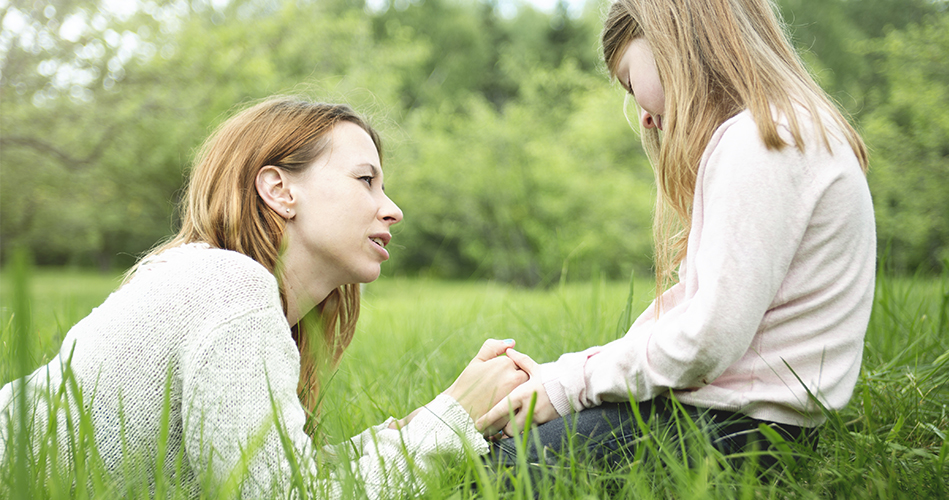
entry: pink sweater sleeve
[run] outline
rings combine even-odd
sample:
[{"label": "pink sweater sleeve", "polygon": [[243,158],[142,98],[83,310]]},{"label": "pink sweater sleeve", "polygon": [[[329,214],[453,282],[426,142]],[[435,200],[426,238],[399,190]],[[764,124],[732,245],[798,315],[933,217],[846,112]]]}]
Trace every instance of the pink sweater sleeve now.
[{"label": "pink sweater sleeve", "polygon": [[[736,410],[791,423],[807,422],[794,414],[810,412],[805,391],[783,363],[794,359],[795,369],[807,372],[824,370],[824,378],[813,389],[817,393],[834,392],[834,406],[849,399],[860,357],[872,295],[875,250],[872,210],[865,182],[852,154],[839,147],[834,157],[813,138],[804,152],[792,147],[769,151],[759,139],[757,127],[747,111],[727,121],[713,136],[698,171],[687,257],[680,269],[680,282],[662,295],[662,309],[657,318],[653,304],[636,321],[625,336],[606,345],[564,355],[558,361],[544,365],[541,374],[552,403],[562,415],[607,401],[648,400],[671,389],[700,405]],[[856,258],[848,250],[854,243],[861,245]]]}]

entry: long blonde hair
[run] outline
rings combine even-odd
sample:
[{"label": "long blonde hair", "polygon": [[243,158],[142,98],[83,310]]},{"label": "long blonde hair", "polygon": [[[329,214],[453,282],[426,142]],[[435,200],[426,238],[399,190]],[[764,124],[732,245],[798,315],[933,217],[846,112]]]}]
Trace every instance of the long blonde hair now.
[{"label": "long blonde hair", "polygon": [[[240,252],[256,260],[281,281],[280,253],[287,221],[266,205],[255,188],[255,179],[260,168],[270,165],[295,173],[304,171],[326,152],[330,144],[330,131],[340,122],[347,121],[358,125],[369,133],[381,158],[383,149],[378,134],[348,106],[310,102],[304,98],[276,97],[267,100],[242,111],[221,124],[199,149],[182,204],[182,227],[175,236],[153,249],[140,262],[169,248],[189,243],[202,242],[214,247]],[[315,411],[319,399],[320,373],[336,365],[353,336],[359,313],[360,295],[358,284],[349,284],[336,289],[315,308],[312,316],[291,327],[301,357],[300,398],[307,409]],[[307,329],[322,329],[322,338],[309,335]],[[280,293],[285,312],[287,305],[285,291],[281,282]],[[127,275],[127,281],[137,269],[137,263]]]},{"label": "long blonde hair", "polygon": [[609,9],[602,35],[603,55],[611,77],[616,78],[619,61],[631,40],[644,37],[652,49],[666,99],[662,134],[656,129],[642,130],[642,142],[654,169],[658,189],[654,225],[657,299],[673,280],[672,273],[685,257],[698,167],[703,153],[715,130],[726,120],[745,109],[753,116],[764,144],[770,149],[779,150],[790,145],[779,136],[772,109],[787,118],[794,146],[803,151],[804,145],[798,114],[792,109],[798,105],[808,112],[826,147],[831,148],[823,118],[830,117],[835,127],[842,131],[866,173],[868,166],[867,150],[861,138],[829,97],[814,80],[793,48],[771,0],[617,0]]}]

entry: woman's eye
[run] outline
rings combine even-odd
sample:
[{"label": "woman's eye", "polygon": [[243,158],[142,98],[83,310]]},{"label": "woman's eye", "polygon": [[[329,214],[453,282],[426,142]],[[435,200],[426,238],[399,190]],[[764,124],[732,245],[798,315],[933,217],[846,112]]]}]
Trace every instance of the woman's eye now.
[{"label": "woman's eye", "polygon": [[359,180],[361,180],[365,182],[370,186],[372,186],[372,183],[374,178],[375,177],[371,176],[366,175],[368,176],[363,176],[359,177]]},{"label": "woman's eye", "polygon": [[633,89],[632,91],[631,81],[629,80],[627,80],[626,91],[632,96],[634,96]]}]

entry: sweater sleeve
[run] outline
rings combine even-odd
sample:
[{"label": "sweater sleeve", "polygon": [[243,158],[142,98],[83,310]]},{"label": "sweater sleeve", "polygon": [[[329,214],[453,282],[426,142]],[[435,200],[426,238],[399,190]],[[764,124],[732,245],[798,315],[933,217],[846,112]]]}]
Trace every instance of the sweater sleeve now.
[{"label": "sweater sleeve", "polygon": [[749,350],[763,318],[780,287],[806,229],[809,214],[808,201],[801,195],[803,183],[807,182],[806,168],[799,151],[790,146],[778,151],[768,149],[761,143],[753,120],[741,120],[715,134],[698,171],[687,257],[680,275],[689,277],[662,295],[662,312],[655,317],[653,305],[648,308],[623,337],[600,348],[565,355],[543,368],[542,376],[552,401],[561,414],[597,405],[605,401],[648,400],[669,389],[695,389],[709,384]]},{"label": "sweater sleeve", "polygon": [[362,489],[368,498],[383,498],[408,493],[420,493],[424,491],[423,477],[430,470],[435,456],[460,457],[468,451],[478,455],[487,454],[489,447],[465,410],[450,396],[441,394],[428,404],[401,430],[390,429],[388,425],[392,419],[365,431],[345,442],[324,448],[326,452],[335,457],[340,467],[334,476],[339,483],[344,483],[343,475],[353,479],[358,489]]},{"label": "sweater sleeve", "polygon": [[445,395],[436,398],[400,432],[381,425],[368,430],[334,450],[340,457],[352,460],[326,474],[318,475],[314,446],[304,430],[305,414],[296,394],[300,363],[299,356],[279,307],[269,307],[245,312],[230,320],[217,325],[202,340],[183,367],[184,427],[187,458],[197,470],[207,470],[216,485],[238,484],[245,497],[270,497],[291,487],[291,478],[297,477],[329,498],[341,497],[347,488],[364,488],[367,495],[374,498],[405,491],[418,491],[423,488],[419,472],[427,469],[433,457],[440,454],[462,457],[467,445],[480,454],[486,453],[487,447],[468,415],[455,401]]}]

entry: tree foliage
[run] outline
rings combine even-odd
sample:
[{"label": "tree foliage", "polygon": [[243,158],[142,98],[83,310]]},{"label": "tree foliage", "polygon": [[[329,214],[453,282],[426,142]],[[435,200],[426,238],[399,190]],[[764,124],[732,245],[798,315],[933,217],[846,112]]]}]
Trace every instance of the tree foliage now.
[{"label": "tree foliage", "polygon": [[[196,146],[235,108],[276,93],[301,93],[324,100],[348,102],[365,114],[384,133],[388,191],[405,212],[405,222],[397,227],[388,274],[426,274],[450,278],[490,278],[532,285],[599,272],[612,277],[650,273],[652,175],[636,135],[626,122],[622,92],[605,77],[597,42],[604,2],[591,0],[580,15],[571,14],[562,1],[550,14],[520,3],[513,11],[492,0],[397,0],[367,4],[352,0],[142,0],[125,12],[106,13],[97,0],[0,1],[0,256],[5,258],[15,246],[31,248],[39,263],[124,267],[176,228],[174,208]],[[949,253],[947,131],[946,2],[927,0],[785,0],[780,3],[795,40],[827,89],[850,110],[873,152],[870,180],[876,201],[881,245],[900,268],[932,267]]]},{"label": "tree foliage", "polygon": [[863,120],[867,142],[873,147],[873,170],[870,175],[871,187],[874,194],[879,238],[885,243],[889,261],[896,269],[911,270],[918,266],[928,269],[939,269],[940,264],[949,260],[949,136],[949,17],[943,14],[901,31],[891,30],[885,37],[868,41],[863,48],[880,60],[877,68],[880,78],[885,84],[873,89],[868,98],[874,104]]}]

